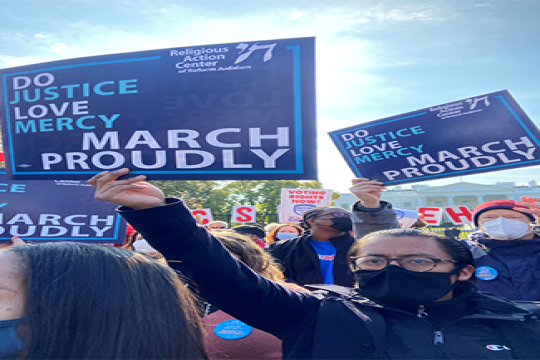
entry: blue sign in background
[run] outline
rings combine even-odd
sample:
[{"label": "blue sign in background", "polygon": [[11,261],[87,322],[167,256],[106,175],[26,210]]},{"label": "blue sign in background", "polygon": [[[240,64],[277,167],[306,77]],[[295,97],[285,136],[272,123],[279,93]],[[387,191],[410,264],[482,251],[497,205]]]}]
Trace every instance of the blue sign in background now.
[{"label": "blue sign in background", "polygon": [[314,75],[314,37],[174,48],[73,59],[0,70],[2,76],[1,113],[8,174],[14,179],[86,179],[101,171],[127,167],[135,174],[147,174],[153,179],[316,179],[316,149]]},{"label": "blue sign in background", "polygon": [[540,156],[538,150],[540,146],[539,131],[536,126],[507,91],[498,91],[423,109],[331,132],[328,133],[356,176],[379,180],[387,184],[400,184],[530,166],[540,165]]},{"label": "blue sign in background", "polygon": [[0,175],[0,242],[6,242],[13,236],[20,236],[23,240],[40,241],[74,241],[96,243],[121,243],[125,242],[126,224],[115,211],[116,205],[93,198],[94,188],[82,181],[64,180],[23,181],[19,180],[11,181],[6,179],[6,173],[2,171]]}]

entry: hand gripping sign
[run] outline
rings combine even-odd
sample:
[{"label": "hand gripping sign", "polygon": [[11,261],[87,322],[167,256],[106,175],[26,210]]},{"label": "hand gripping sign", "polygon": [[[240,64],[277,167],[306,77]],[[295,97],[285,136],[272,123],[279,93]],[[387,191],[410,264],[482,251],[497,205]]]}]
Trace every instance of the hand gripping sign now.
[{"label": "hand gripping sign", "polygon": [[331,205],[332,195],[332,190],[318,189],[291,189],[283,188],[281,194],[281,208],[280,206],[281,214],[280,218],[283,222],[292,223],[299,223],[302,219],[304,212],[316,207]]},{"label": "hand gripping sign", "polygon": [[245,205],[243,206],[233,206],[232,216],[231,221],[233,223],[237,222],[238,223],[256,223],[256,206],[249,206]]},{"label": "hand gripping sign", "polygon": [[314,38],[298,38],[165,49],[72,59],[0,70],[0,107],[8,172],[13,179],[86,179],[101,171],[129,167],[133,175],[144,174],[153,179],[210,180],[255,180],[316,179],[315,81]]},{"label": "hand gripping sign", "polygon": [[198,221],[201,225],[205,225],[213,221],[213,217],[210,209],[206,208],[208,209],[201,209],[191,210],[192,215],[196,217]]},{"label": "hand gripping sign", "polygon": [[330,136],[346,161],[357,177],[376,179],[390,185],[401,184],[523,167],[532,166],[540,164],[540,132],[536,126],[513,98],[507,90],[491,93],[419,110],[331,132]]}]

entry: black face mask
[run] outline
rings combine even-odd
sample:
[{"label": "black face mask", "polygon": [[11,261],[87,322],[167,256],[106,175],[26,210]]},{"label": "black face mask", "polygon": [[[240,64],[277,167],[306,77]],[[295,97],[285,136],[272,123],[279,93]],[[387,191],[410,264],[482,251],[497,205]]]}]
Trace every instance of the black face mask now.
[{"label": "black face mask", "polygon": [[359,286],[358,293],[370,299],[396,304],[413,305],[422,305],[436,300],[441,298],[453,290],[459,284],[458,280],[452,283],[451,276],[460,272],[462,268],[460,267],[450,272],[445,273],[437,272],[418,272],[407,270],[399,266],[390,265],[384,269],[375,271],[365,270],[356,270],[354,273]]},{"label": "black face mask", "polygon": [[349,217],[334,217],[330,219],[333,223],[334,224],[329,226],[329,227],[338,231],[347,232],[351,231],[352,229],[352,224],[353,226],[352,219]]}]

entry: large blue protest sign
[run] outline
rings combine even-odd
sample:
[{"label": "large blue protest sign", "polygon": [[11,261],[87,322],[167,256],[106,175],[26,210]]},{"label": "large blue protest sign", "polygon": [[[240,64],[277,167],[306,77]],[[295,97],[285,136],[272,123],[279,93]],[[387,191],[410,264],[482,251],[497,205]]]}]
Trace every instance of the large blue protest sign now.
[{"label": "large blue protest sign", "polygon": [[101,171],[127,167],[135,174],[147,174],[153,179],[207,180],[212,179],[316,179],[314,68],[314,38],[288,39],[186,47],[73,59],[0,70],[2,81],[2,118],[8,174],[14,179],[86,179]]},{"label": "large blue protest sign", "polygon": [[530,166],[540,164],[538,149],[540,145],[539,131],[536,126],[507,91],[501,91],[452,102],[335,131],[329,133],[335,144],[357,177],[364,177],[381,181],[387,184],[400,184]]},{"label": "large blue protest sign", "polygon": [[13,236],[19,236],[25,240],[38,241],[73,241],[97,243],[123,243],[125,239],[126,227],[125,223],[115,211],[115,205],[94,198],[94,188],[82,181],[70,180],[49,180],[27,181],[20,180],[10,181],[6,179],[6,174],[2,171],[0,175],[0,242],[6,242]]}]

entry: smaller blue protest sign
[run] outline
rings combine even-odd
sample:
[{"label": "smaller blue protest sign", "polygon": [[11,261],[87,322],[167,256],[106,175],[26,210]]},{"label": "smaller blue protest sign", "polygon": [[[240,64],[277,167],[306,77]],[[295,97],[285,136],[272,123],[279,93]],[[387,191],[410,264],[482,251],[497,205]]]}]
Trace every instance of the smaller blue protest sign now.
[{"label": "smaller blue protest sign", "polygon": [[116,212],[115,205],[94,198],[94,188],[82,181],[69,180],[37,181],[7,181],[5,172],[0,172],[0,242],[7,242],[14,236],[20,237],[24,240],[37,241],[75,241],[93,243],[123,243],[125,238],[126,224]]},{"label": "smaller blue protest sign", "polygon": [[328,133],[333,141],[357,177],[363,177],[394,185],[502,170],[539,165],[540,132],[537,127],[508,92],[505,90],[460,100],[346,128]]}]

